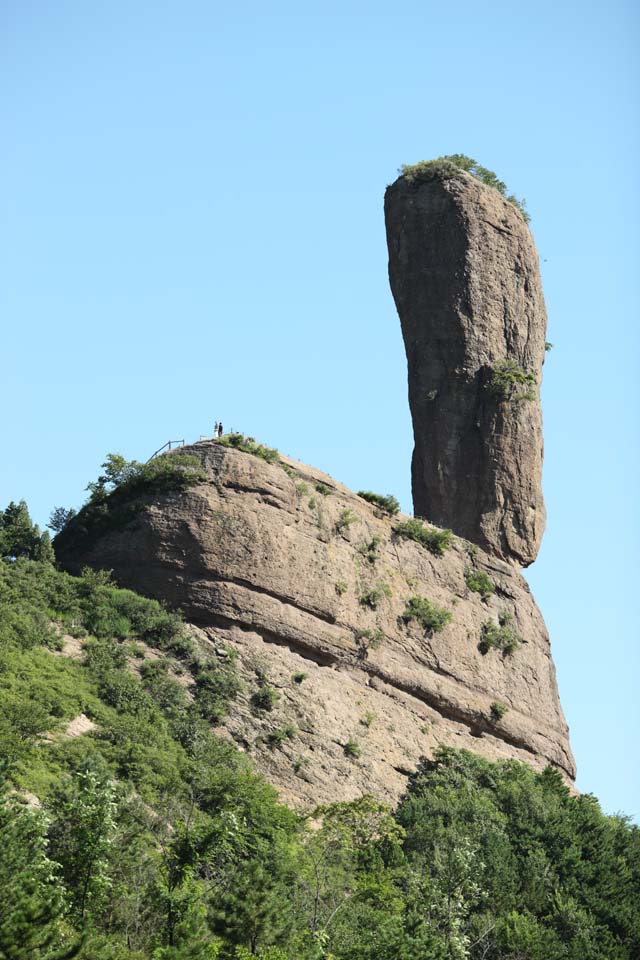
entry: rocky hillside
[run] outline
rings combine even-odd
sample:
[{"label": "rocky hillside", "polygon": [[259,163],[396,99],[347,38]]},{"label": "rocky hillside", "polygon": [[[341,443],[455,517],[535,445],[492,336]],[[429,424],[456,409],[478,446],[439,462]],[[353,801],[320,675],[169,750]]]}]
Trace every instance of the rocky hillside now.
[{"label": "rocky hillside", "polygon": [[407,356],[409,395],[415,442],[412,469],[414,513],[454,530],[492,554],[525,566],[535,560],[546,523],[541,484],[543,445],[539,391],[545,348],[546,315],[536,250],[522,210],[494,188],[442,158],[409,168],[386,192],[385,207],[391,287],[401,321]]},{"label": "rocky hillside", "polygon": [[512,565],[487,554],[465,540],[377,507],[317,470],[282,457],[273,461],[209,440],[180,450],[202,463],[202,480],[179,491],[153,492],[139,490],[111,512],[82,511],[55,540],[57,557],[69,572],[79,572],[85,565],[113,570],[118,582],[173,605],[226,657],[225,645],[236,651],[244,687],[224,723],[224,733],[246,750],[287,801],[304,806],[371,793],[390,802],[398,799],[421,756],[430,756],[439,745],[466,747],[491,759],[515,757],[539,769],[550,763],[571,781],[575,771],[544,622],[522,577]]}]

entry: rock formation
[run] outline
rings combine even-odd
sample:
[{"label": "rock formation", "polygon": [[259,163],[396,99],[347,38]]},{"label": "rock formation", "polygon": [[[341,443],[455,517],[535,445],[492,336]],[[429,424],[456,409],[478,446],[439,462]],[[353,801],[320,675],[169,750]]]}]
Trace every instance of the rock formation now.
[{"label": "rock formation", "polygon": [[543,445],[539,388],[545,348],[546,316],[535,245],[522,213],[496,190],[460,169],[452,175],[401,176],[386,190],[385,203],[390,281],[402,328],[408,363],[409,396],[415,443],[412,466],[414,513],[457,532],[493,555],[527,566],[535,559],[544,530],[545,512],[541,488]]},{"label": "rock formation", "polygon": [[[420,759],[442,744],[468,748],[490,758],[518,758],[539,769],[550,763],[571,780],[575,772],[545,627],[524,579],[512,565],[489,555],[456,536],[441,557],[396,530],[408,518],[388,516],[328,476],[285,457],[274,464],[209,440],[179,451],[199,457],[208,480],[181,492],[139,494],[128,526],[82,532],[82,514],[56,539],[56,552],[64,567],[74,573],[86,565],[112,570],[118,582],[177,607],[200,634],[224,655],[224,643],[236,650],[245,690],[233,704],[221,732],[238,743],[288,800],[304,807],[370,792],[393,803]],[[409,600],[422,596],[452,616],[441,631],[427,631],[416,619],[404,620]],[[481,642],[510,620],[509,630],[521,640],[511,651]],[[266,682],[279,694],[271,710],[256,709],[254,695]],[[484,598],[469,587],[473,575],[486,574],[496,591]]]}]

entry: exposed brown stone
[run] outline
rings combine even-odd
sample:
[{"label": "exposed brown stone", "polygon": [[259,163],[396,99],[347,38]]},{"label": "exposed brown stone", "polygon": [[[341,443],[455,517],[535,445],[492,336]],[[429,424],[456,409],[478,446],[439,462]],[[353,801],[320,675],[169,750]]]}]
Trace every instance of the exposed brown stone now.
[{"label": "exposed brown stone", "polygon": [[[536,558],[546,522],[541,485],[543,446],[539,388],[545,349],[546,316],[537,257],[532,236],[520,211],[497,192],[461,170],[450,178],[411,182],[402,176],[386,190],[385,202],[390,284],[401,321],[408,363],[409,396],[415,443],[411,473],[415,514],[452,529],[494,555],[526,566]],[[535,379],[533,400],[498,399],[489,388],[494,372],[507,360]]]},{"label": "exposed brown stone", "polygon": [[[393,803],[398,798],[419,758],[443,744],[469,748],[491,759],[514,757],[539,769],[551,762],[570,780],[576,773],[558,695],[547,631],[524,579],[515,568],[456,537],[442,558],[393,532],[402,517],[390,519],[325,474],[283,457],[294,473],[293,478],[281,467],[210,441],[180,451],[199,456],[210,480],[182,492],[142,496],[131,525],[96,537],[74,536],[74,523],[56,541],[57,556],[68,570],[78,573],[84,565],[111,569],[120,583],[176,606],[215,645],[222,639],[237,651],[246,689],[234,704],[221,732],[244,748],[287,800],[304,807],[370,792]],[[511,656],[479,650],[483,624],[507,612],[523,642]],[[416,623],[401,620],[409,597],[424,596],[453,614],[443,631],[430,636]],[[249,700],[258,687],[258,672],[264,671],[280,696],[272,711],[253,711]],[[485,602],[465,584],[465,569],[485,571],[495,584],[495,593]],[[365,652],[356,637],[362,630],[381,631],[380,643]],[[292,724],[296,732],[277,746],[268,737]],[[491,703],[499,701],[510,708],[498,723],[491,719]],[[361,757],[349,759],[343,748],[350,739],[359,743]],[[375,610],[360,600],[375,588],[381,593]],[[340,525],[345,509],[358,516],[354,523]],[[332,491],[325,496],[315,491],[315,483],[325,484]],[[293,676],[307,674],[299,683]]]}]

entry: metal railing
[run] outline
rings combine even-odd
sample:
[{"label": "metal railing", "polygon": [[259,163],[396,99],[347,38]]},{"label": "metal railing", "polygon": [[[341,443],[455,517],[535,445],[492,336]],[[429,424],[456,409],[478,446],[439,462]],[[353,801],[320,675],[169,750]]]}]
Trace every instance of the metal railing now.
[{"label": "metal railing", "polygon": [[172,440],[168,441],[160,448],[153,453],[147,462],[149,462],[159,455],[166,451],[170,451],[175,448],[178,448],[185,445],[185,440],[184,439],[180,440]]}]

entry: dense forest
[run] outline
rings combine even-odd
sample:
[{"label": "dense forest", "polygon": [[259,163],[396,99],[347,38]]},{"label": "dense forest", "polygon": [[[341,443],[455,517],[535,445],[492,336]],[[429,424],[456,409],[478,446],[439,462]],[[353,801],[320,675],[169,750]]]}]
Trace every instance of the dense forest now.
[{"label": "dense forest", "polygon": [[232,651],[199,641],[175,613],[112,583],[107,573],[87,570],[78,578],[57,570],[49,538],[32,524],[25,503],[9,505],[0,518],[0,959],[47,960],[69,957],[104,960],[428,960],[629,960],[640,957],[640,831],[623,816],[605,817],[592,795],[572,796],[558,773],[549,767],[542,774],[514,761],[492,764],[470,753],[442,750],[433,760],[423,760],[395,812],[370,796],[300,814],[285,807],[243,753],[213,732],[241,690]]}]

